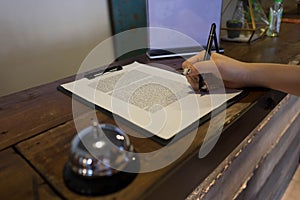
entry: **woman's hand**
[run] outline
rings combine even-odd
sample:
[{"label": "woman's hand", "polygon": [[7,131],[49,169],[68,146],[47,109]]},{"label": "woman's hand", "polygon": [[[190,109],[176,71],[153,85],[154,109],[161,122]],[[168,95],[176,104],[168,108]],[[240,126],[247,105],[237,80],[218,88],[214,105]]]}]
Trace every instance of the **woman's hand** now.
[{"label": "woman's hand", "polygon": [[223,55],[216,53],[211,54],[210,60],[203,61],[205,51],[201,51],[199,54],[192,57],[186,60],[182,65],[183,69],[186,68],[190,69],[190,72],[186,76],[189,83],[190,83],[194,90],[199,90],[199,74],[207,73],[211,73],[217,76],[222,78],[225,86],[231,88],[239,88],[249,86],[248,77],[250,73],[251,67],[248,63],[238,61]]}]

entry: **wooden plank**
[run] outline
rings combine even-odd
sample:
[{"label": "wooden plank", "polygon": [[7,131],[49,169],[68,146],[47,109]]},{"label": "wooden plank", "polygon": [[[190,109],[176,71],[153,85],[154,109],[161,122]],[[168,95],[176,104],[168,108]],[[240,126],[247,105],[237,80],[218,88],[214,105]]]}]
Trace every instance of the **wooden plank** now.
[{"label": "wooden plank", "polygon": [[[194,191],[189,197],[189,199],[210,199],[214,198],[219,199],[230,199],[235,198],[236,194],[238,194],[240,188],[248,182],[249,178],[260,161],[269,149],[271,145],[277,141],[278,137],[282,137],[281,133],[286,130],[291,123],[298,123],[295,119],[299,114],[299,110],[292,108],[300,106],[300,100],[296,97],[292,96],[288,96],[279,103],[276,107],[249,135],[216,169],[216,170],[207,177]],[[295,127],[299,129],[299,125]]]},{"label": "wooden plank", "polygon": [[[260,192],[265,183],[270,179],[276,179],[280,176],[274,173],[275,169],[278,165],[283,165],[282,168],[286,165],[285,171],[290,171],[290,167],[298,167],[300,148],[298,146],[300,143],[299,127],[300,117],[299,115],[291,125],[290,123],[287,130],[281,133],[282,136],[279,137],[277,141],[270,146],[270,150],[265,154],[261,160],[257,165],[256,168],[251,175],[251,179],[247,182],[246,187],[242,186],[241,190],[242,192],[238,195],[237,199],[256,199]],[[287,155],[287,151],[292,148],[293,153],[294,151],[297,155],[295,160],[292,160],[293,155]],[[275,190],[279,190],[287,186],[285,182],[280,182],[281,188],[279,187]],[[291,160],[288,162],[283,162],[284,156]],[[294,163],[296,162],[295,166],[288,167],[288,163]],[[275,189],[270,190],[272,191],[267,191],[268,194],[274,193]],[[296,143],[296,146],[291,144]]]},{"label": "wooden plank", "polygon": [[[280,200],[290,181],[299,164],[300,146],[299,139],[300,137],[298,132],[297,138],[290,146],[288,150],[280,162],[276,166],[272,172],[272,174],[266,182],[262,187],[258,194],[256,195],[254,199],[265,199]],[[299,187],[298,189],[295,191],[299,191]]]},{"label": "wooden plank", "polygon": [[272,37],[264,37],[250,44],[248,43],[235,43],[229,42],[221,41],[221,45],[225,50],[225,54],[233,58],[238,59],[242,61],[253,62],[266,62],[283,63],[287,63],[291,60],[294,59],[297,54],[299,54],[300,42],[298,39],[300,34],[300,30],[299,25],[295,24],[291,24],[283,23],[280,30],[280,37],[270,38]]},{"label": "wooden plank", "polygon": [[[63,167],[67,160],[71,141],[77,132],[73,120],[61,125],[33,138],[27,140],[17,145],[18,150],[34,165],[39,172],[45,176],[49,183],[61,194],[66,198],[71,199],[86,199],[87,197],[75,194],[68,189],[64,184],[62,176]],[[198,135],[188,151],[178,160],[169,166],[157,171],[146,173],[140,173],[131,185],[120,191],[110,195],[104,196],[98,198],[105,199],[139,199],[147,192],[164,180],[170,172],[187,158],[196,150],[198,150],[208,128],[209,121],[201,126],[201,129],[198,130]],[[239,113],[248,108],[262,93],[258,92],[248,96],[236,104],[229,108],[226,118],[227,123],[233,123],[234,119],[239,116]],[[147,139],[142,141],[139,139],[131,136],[130,138],[137,152],[150,152],[161,148],[162,146],[152,140]],[[97,112],[100,123],[106,123],[115,124],[114,120],[108,116],[100,112]],[[134,134],[140,134],[133,129],[124,126],[126,132],[130,134],[134,132]],[[90,118],[83,115],[79,123],[85,124]],[[177,141],[172,147],[175,152],[181,141]]]},{"label": "wooden plank", "polygon": [[[74,80],[70,77],[65,79],[48,84],[40,86],[6,96],[0,98],[0,150],[17,143],[25,139],[63,123],[71,119],[72,119],[72,107],[71,98],[60,92],[55,88],[62,83]],[[82,105],[77,105],[84,111],[86,107]]]},{"label": "wooden plank", "polygon": [[37,173],[18,155],[11,149],[7,149],[0,152],[0,186],[1,190],[0,195],[0,199],[18,200],[21,199],[27,200],[38,199],[60,199],[49,187]]},{"label": "wooden plank", "polygon": [[[148,192],[146,200],[163,198],[161,199],[183,199],[190,195],[193,191],[198,186],[204,181],[206,177],[216,169],[219,164],[226,160],[228,156],[249,134],[257,125],[270,111],[272,107],[267,108],[265,104],[267,99],[273,97],[276,105],[284,95],[281,93],[269,91],[270,92],[255,100],[253,99],[249,99],[251,95],[246,97],[241,101],[235,104],[227,110],[227,115],[233,115],[236,117],[229,118],[225,121],[228,125],[224,130],[218,142],[210,153],[204,158],[199,159],[198,152],[197,152],[188,159],[185,159],[177,169],[172,171],[172,175],[168,176],[159,186],[153,188],[153,190]],[[249,107],[242,107],[242,101],[244,105],[251,102]],[[238,113],[237,110],[243,111]],[[198,198],[195,194],[193,197]],[[197,194],[197,189],[195,192]]]},{"label": "wooden plank", "polygon": [[[63,168],[68,158],[70,145],[71,141],[76,134],[76,130],[73,121],[70,121],[66,123],[59,126],[33,138],[25,141],[17,145],[18,150],[35,166],[38,171],[46,177],[46,178],[56,190],[66,198],[69,199],[88,199],[89,197],[77,194],[69,190],[65,185],[62,176]],[[120,191],[113,194],[104,196],[100,196],[99,199],[139,199],[138,197],[152,184],[160,178],[161,172],[157,171],[158,172],[139,174],[134,181],[134,182],[124,189]],[[113,120],[104,120],[107,122],[113,123]],[[143,143],[141,147],[146,147]],[[147,148],[152,145],[148,142],[147,144],[150,145]],[[141,148],[137,146],[137,150]]]}]

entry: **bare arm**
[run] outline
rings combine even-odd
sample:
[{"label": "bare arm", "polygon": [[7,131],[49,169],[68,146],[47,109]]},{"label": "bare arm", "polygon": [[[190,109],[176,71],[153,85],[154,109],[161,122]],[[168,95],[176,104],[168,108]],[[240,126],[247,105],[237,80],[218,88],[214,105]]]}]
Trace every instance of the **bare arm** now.
[{"label": "bare arm", "polygon": [[256,81],[256,85],[259,86],[270,88],[281,91],[299,96],[300,96],[300,67],[298,66],[283,64],[261,63],[251,63],[252,67],[251,73],[252,75],[248,77],[250,83],[255,83]]},{"label": "bare arm", "polygon": [[289,93],[300,96],[300,67],[291,65],[284,64],[264,63],[252,63],[242,62],[216,53],[212,53],[210,61],[202,61],[203,56],[204,52],[200,52],[199,54],[189,59],[182,64],[183,68],[190,68],[192,72],[187,75],[187,79],[194,89],[198,89],[198,83],[195,77],[200,73],[220,73],[226,87],[233,88],[252,87],[254,86],[265,87]]}]

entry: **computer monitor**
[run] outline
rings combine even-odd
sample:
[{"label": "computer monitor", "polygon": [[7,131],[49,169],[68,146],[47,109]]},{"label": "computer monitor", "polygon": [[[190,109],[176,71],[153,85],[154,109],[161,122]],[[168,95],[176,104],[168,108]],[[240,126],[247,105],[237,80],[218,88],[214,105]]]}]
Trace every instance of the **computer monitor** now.
[{"label": "computer monitor", "polygon": [[[176,56],[189,55],[195,54],[205,47],[209,34],[210,28],[212,23],[216,23],[216,34],[219,41],[222,5],[222,0],[214,0],[210,1],[204,0],[147,0],[147,21],[149,29],[148,36],[148,45],[149,49],[147,55],[151,58],[159,58]],[[158,31],[160,27],[162,31]]]}]

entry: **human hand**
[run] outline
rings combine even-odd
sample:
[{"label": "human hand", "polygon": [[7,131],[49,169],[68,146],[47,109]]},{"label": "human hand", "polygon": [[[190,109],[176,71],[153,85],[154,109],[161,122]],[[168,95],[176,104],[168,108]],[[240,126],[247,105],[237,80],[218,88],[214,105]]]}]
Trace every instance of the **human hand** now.
[{"label": "human hand", "polygon": [[211,54],[210,60],[203,61],[205,51],[201,51],[199,54],[192,57],[188,59],[184,62],[182,64],[183,69],[188,68],[191,70],[186,76],[188,82],[190,83],[194,90],[199,90],[199,74],[207,73],[211,73],[223,80],[225,87],[232,88],[239,88],[247,86],[247,78],[249,75],[249,71],[251,67],[248,63],[242,62],[236,60],[220,54],[216,53]]}]

